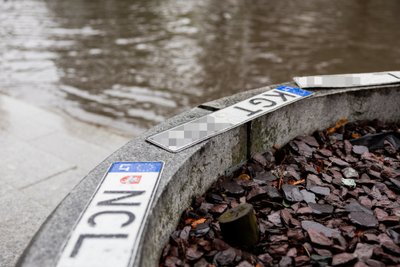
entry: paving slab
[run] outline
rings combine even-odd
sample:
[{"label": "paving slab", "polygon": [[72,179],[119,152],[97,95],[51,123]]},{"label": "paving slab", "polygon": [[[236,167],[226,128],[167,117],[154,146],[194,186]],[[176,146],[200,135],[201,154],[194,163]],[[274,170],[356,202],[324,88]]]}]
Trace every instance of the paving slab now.
[{"label": "paving slab", "polygon": [[45,180],[32,185],[21,190],[25,194],[30,198],[34,200],[51,210],[53,210],[63,199],[79,182],[86,174],[86,172],[81,170],[76,169],[72,169]]},{"label": "paving slab", "polygon": [[0,152],[0,160],[2,163],[2,168],[0,168],[0,179],[6,182],[16,188],[21,188],[32,184],[72,168],[76,167],[76,164],[71,162],[66,161],[60,158],[34,147],[25,141],[15,138],[9,135],[0,137],[0,147],[2,148]]},{"label": "paving slab", "polygon": [[[59,126],[59,120],[50,115],[51,116],[39,112],[36,107],[28,105],[22,105],[19,101],[9,97],[3,96],[0,99],[0,129],[1,133],[6,133],[23,140],[29,140],[46,135],[61,129]],[[49,124],[49,121],[57,121],[53,125]]]},{"label": "paving slab", "polygon": [[116,131],[115,134],[110,132],[103,127],[91,125],[89,128],[87,124],[75,120],[71,118],[67,117],[64,121],[63,126],[63,133],[80,140],[85,141],[91,144],[96,145],[108,151],[114,151],[126,143],[132,138],[134,137],[134,134],[123,132]]},{"label": "paving slab", "polygon": [[0,212],[0,266],[13,266],[17,259],[47,216],[51,210],[47,209],[18,190],[12,189],[0,198],[1,207]]},{"label": "paving slab", "polygon": [[2,180],[0,180],[0,196],[4,196],[5,195],[9,192],[15,189],[15,188],[10,185],[9,184]]},{"label": "paving slab", "polygon": [[40,149],[55,157],[59,158],[83,169],[87,172],[91,170],[94,166],[93,158],[95,158],[100,162],[110,154],[110,150],[103,148],[96,144],[90,143],[85,140],[80,139],[72,136],[67,133],[59,132],[60,131],[41,137],[37,138],[30,143],[34,148]]}]

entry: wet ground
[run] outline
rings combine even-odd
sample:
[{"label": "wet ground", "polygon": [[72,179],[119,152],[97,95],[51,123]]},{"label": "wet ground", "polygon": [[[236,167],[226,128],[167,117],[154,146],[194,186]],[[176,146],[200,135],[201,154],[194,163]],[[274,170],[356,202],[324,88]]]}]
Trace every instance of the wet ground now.
[{"label": "wet ground", "polygon": [[73,0],[69,1],[49,0],[6,1],[0,0],[0,91],[31,103],[45,107],[56,108],[78,119],[119,129],[136,134],[187,108],[195,106],[203,102],[262,85],[291,80],[292,76],[298,75],[379,71],[400,69],[400,32],[398,28],[399,0],[339,1],[320,0],[302,1],[277,0],[252,2],[235,0],[227,1],[183,1]]}]

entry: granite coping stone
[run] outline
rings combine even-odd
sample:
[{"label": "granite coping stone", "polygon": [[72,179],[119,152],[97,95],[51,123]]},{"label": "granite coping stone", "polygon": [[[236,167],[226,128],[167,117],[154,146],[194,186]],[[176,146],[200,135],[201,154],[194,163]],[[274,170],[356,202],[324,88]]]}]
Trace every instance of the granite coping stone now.
[{"label": "granite coping stone", "polygon": [[[157,266],[162,247],[168,240],[170,232],[176,227],[180,215],[189,204],[192,196],[204,193],[211,184],[230,167],[239,165],[245,161],[251,153],[268,149],[274,144],[283,145],[297,135],[325,128],[342,117],[353,119],[374,119],[378,114],[383,121],[400,121],[400,85],[389,85],[358,88],[326,90],[315,90],[315,95],[309,98],[284,107],[231,130],[204,141],[179,153],[171,153],[146,142],[145,138],[150,135],[205,115],[275,87],[269,86],[245,92],[207,103],[170,119],[131,141],[111,155],[88,174],[78,186],[74,188],[49,217],[35,236],[16,266],[54,266],[60,249],[83,209],[112,162],[119,161],[165,161],[165,166],[150,214],[142,236],[138,255],[134,262],[134,266]],[[293,83],[286,83],[283,85],[293,85]]]}]

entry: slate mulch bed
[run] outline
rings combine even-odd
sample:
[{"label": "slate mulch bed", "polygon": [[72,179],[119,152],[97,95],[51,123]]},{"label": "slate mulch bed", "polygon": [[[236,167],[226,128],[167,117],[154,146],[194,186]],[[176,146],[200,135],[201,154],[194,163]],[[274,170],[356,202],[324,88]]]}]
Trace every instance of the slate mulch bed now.
[{"label": "slate mulch bed", "polygon": [[[220,177],[205,195],[195,198],[191,207],[185,211],[176,230],[171,234],[170,241],[165,247],[160,260],[160,266],[238,266],[242,267],[257,266],[400,266],[400,125],[386,125],[378,121],[348,123],[340,120],[335,126],[324,131],[316,132],[311,136],[299,136],[283,147],[263,154],[256,154],[239,170],[230,177]],[[246,247],[229,244],[223,236],[218,218],[229,209],[236,207],[242,203],[249,203],[254,207],[259,233],[259,240],[255,245]]]}]

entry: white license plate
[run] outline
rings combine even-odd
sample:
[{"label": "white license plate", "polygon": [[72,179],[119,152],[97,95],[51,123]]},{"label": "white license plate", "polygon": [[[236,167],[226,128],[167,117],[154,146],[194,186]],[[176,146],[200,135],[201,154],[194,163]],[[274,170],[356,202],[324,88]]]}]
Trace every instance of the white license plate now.
[{"label": "white license plate", "polygon": [[209,138],[238,126],[281,107],[309,96],[313,93],[311,92],[294,87],[285,86],[281,86],[271,90],[260,94],[223,109],[162,132],[158,133],[147,138],[146,140],[154,144],[171,152],[178,152],[182,150]]},{"label": "white license plate", "polygon": [[400,79],[395,74],[399,72],[386,73],[388,72],[380,72],[378,73],[371,73],[351,74],[329,75],[313,76],[295,77],[293,78],[297,85],[298,85],[302,88],[338,88],[353,87],[368,86],[388,84],[396,83],[400,83]]},{"label": "white license plate", "polygon": [[137,253],[138,242],[142,233],[150,205],[153,200],[163,166],[163,162],[115,162],[110,168],[98,187],[76,224],[67,242],[61,251],[57,267],[126,267],[130,265]]}]

